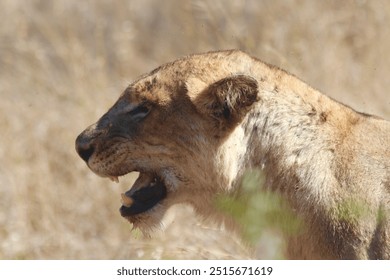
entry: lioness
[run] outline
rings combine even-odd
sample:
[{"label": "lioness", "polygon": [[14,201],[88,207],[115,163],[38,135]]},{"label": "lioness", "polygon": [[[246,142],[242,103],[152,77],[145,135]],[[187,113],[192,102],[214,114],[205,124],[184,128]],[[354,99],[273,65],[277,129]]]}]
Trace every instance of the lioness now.
[{"label": "lioness", "polygon": [[121,214],[137,227],[147,230],[159,225],[166,209],[175,203],[189,203],[203,217],[213,216],[230,224],[229,219],[215,209],[214,199],[219,194],[229,194],[239,188],[242,175],[248,169],[261,168],[266,174],[265,187],[284,196],[294,211],[304,222],[304,230],[298,235],[288,237],[287,258],[297,259],[390,259],[390,122],[354,110],[329,98],[283,70],[266,64],[240,51],[232,50],[192,55],[161,66],[128,86],[110,110],[77,137],[76,149],[92,171],[99,175],[117,181],[120,176],[136,171],[141,173],[133,186],[123,197],[123,205],[120,210]]}]

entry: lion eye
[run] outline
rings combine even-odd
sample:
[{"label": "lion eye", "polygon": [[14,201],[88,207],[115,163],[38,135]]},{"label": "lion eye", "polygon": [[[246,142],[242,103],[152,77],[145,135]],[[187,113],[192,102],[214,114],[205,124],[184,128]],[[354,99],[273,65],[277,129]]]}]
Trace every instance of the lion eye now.
[{"label": "lion eye", "polygon": [[147,116],[150,111],[151,110],[147,107],[143,105],[141,105],[126,113],[134,120],[140,120]]}]

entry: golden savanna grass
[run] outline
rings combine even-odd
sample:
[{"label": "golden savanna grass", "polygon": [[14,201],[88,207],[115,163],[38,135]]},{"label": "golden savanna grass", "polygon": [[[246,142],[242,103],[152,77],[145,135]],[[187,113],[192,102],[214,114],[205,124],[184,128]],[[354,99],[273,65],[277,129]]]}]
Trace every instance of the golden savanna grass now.
[{"label": "golden savanna grass", "polygon": [[130,231],[131,227],[119,214],[120,194],[130,186],[135,176],[123,177],[118,185],[91,173],[74,151],[74,139],[85,127],[95,121],[112,105],[126,85],[139,75],[149,71],[161,64],[187,54],[212,50],[239,48],[268,62],[284,68],[330,96],[359,110],[390,119],[390,24],[390,3],[386,1],[313,1],[309,0],[257,1],[132,1],[2,0],[0,6],[0,259],[161,259],[202,259],[273,258],[272,242],[264,239],[254,254],[223,230],[197,219],[189,207],[177,206],[169,211],[165,219],[166,231],[148,239]]}]

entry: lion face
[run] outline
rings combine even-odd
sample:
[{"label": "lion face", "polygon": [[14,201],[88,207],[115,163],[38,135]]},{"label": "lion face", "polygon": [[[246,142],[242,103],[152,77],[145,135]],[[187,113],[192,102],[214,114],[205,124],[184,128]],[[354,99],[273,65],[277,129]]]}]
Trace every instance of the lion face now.
[{"label": "lion face", "polygon": [[218,158],[219,148],[231,132],[239,123],[257,97],[257,81],[247,76],[239,75],[223,78],[208,84],[203,77],[182,74],[178,76],[178,68],[182,63],[170,64],[168,68],[155,70],[149,75],[131,84],[123,93],[113,107],[94,124],[81,133],[76,140],[76,150],[92,171],[100,176],[109,178],[114,181],[118,181],[118,177],[134,172],[139,172],[139,176],[135,183],[123,196],[123,204],[120,210],[121,214],[137,227],[150,228],[158,224],[165,211],[171,204],[184,202],[197,203],[209,200],[209,194],[205,190],[218,182],[223,182],[223,169]]}]

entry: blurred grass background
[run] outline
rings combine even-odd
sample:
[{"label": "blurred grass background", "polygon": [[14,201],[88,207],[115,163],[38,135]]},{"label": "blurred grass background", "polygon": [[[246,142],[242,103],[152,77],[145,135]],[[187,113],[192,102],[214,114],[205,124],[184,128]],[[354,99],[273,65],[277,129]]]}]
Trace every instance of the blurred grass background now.
[{"label": "blurred grass background", "polygon": [[84,128],[97,120],[113,103],[125,87],[139,75],[149,71],[161,64],[187,54],[212,50],[238,48],[291,72],[328,95],[361,111],[390,119],[390,55],[390,1],[369,1],[254,0],[240,1],[168,1],[149,0],[129,1],[89,0],[83,1],[1,0],[0,8],[0,259],[203,259],[221,259],[270,258],[275,256],[275,252],[268,253],[266,247],[273,246],[272,238],[263,240],[256,252],[250,252],[229,233],[197,219],[188,206],[174,206],[165,217],[166,231],[148,239],[130,233],[130,225],[119,216],[120,193],[128,188],[134,178],[130,176],[122,178],[120,185],[95,176],[77,156],[74,149],[74,139]]}]

